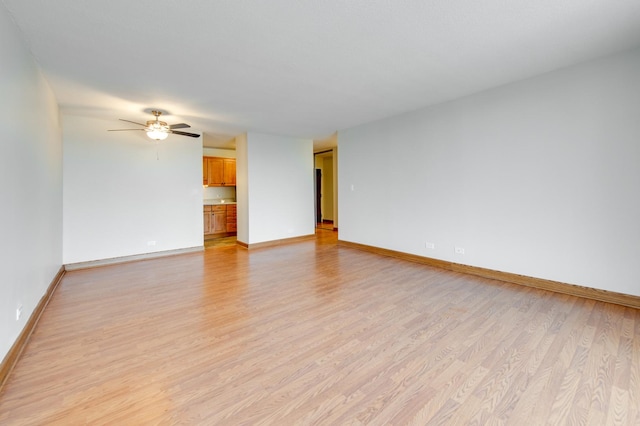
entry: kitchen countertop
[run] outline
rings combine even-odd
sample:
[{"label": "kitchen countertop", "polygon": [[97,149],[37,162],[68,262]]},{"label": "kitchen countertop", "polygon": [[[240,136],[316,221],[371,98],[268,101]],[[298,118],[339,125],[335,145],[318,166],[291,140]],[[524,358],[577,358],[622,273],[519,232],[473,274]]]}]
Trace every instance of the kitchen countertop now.
[{"label": "kitchen countertop", "polygon": [[203,205],[228,205],[226,204],[235,205],[237,201],[233,201],[230,199],[204,199],[203,201]]}]

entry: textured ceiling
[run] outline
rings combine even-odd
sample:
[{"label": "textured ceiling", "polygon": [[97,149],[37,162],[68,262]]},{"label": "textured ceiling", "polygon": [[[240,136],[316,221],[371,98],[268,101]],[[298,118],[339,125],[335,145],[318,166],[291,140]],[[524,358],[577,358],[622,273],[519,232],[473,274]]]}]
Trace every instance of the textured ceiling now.
[{"label": "textured ceiling", "polygon": [[640,46],[640,0],[356,0],[235,0],[222,1],[200,0],[120,0],[98,1],[74,0],[1,0],[23,33],[27,43],[50,82],[63,112],[96,116],[116,122],[119,117],[141,122],[151,117],[144,112],[158,107],[174,115],[166,121],[191,123],[194,130],[206,132],[208,145],[220,144],[241,132],[248,131],[330,140],[335,131],[459,97],[605,55]]}]

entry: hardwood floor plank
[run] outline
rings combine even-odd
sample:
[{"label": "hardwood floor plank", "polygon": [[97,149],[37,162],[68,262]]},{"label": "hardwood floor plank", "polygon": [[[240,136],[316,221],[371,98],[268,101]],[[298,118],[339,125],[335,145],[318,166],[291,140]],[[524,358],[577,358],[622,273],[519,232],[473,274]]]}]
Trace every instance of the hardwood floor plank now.
[{"label": "hardwood floor plank", "polygon": [[338,424],[342,425],[433,424],[638,424],[640,419],[640,312],[635,309],[454,272],[337,245],[334,231],[318,230],[316,240],[247,250],[239,247],[214,247],[201,252],[68,272],[62,279],[0,395],[0,425],[69,424]]}]

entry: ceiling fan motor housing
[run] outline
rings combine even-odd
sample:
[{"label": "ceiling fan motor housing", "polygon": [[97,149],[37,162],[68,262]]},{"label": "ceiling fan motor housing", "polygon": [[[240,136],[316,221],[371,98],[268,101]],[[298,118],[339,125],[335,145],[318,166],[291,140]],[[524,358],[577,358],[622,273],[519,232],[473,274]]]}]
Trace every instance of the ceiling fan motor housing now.
[{"label": "ceiling fan motor housing", "polygon": [[150,120],[146,122],[146,128],[149,129],[160,129],[165,130],[168,132],[170,128],[169,126],[166,122],[155,120]]}]

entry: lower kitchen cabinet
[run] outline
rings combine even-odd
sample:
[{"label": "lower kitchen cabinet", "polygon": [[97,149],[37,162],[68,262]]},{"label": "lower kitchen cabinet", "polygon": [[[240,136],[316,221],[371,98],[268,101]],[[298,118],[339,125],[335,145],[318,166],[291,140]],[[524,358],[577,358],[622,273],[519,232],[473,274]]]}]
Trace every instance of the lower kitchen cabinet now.
[{"label": "lower kitchen cabinet", "polygon": [[206,205],[204,206],[203,215],[204,235],[206,236],[211,234],[211,217],[212,219],[211,208],[213,206]]},{"label": "lower kitchen cabinet", "polygon": [[236,233],[237,231],[237,209],[236,205],[227,205],[226,218],[226,228],[227,232],[231,232]]},{"label": "lower kitchen cabinet", "polygon": [[204,235],[212,237],[228,235],[235,235],[237,231],[236,205],[205,205],[203,209],[203,213]]},{"label": "lower kitchen cabinet", "polygon": [[215,234],[222,233],[226,232],[226,206],[221,205],[221,206],[215,205],[217,206],[212,206],[212,212],[213,216],[212,225],[212,233]]}]

